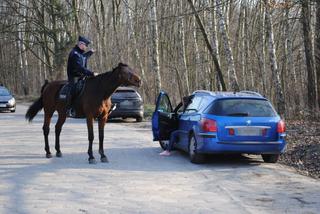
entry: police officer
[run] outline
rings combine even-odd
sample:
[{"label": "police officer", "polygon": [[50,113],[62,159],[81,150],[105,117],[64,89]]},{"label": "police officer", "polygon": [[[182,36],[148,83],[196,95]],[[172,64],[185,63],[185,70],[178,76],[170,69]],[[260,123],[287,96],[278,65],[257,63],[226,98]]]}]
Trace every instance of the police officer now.
[{"label": "police officer", "polygon": [[75,85],[81,77],[86,76],[94,76],[94,73],[87,69],[87,62],[88,58],[95,52],[92,50],[88,50],[90,51],[85,52],[87,49],[89,44],[91,43],[90,40],[82,36],[79,36],[77,45],[72,49],[69,55],[68,59],[67,68],[68,82],[70,83],[71,89],[71,96],[68,101],[68,112],[70,116],[70,114],[74,114],[72,108],[72,102],[73,98],[75,95]]},{"label": "police officer", "polygon": [[78,43],[71,51],[68,58],[67,72],[68,76],[68,81],[73,84],[77,82],[81,76],[93,76],[93,72],[92,72],[88,69],[87,68],[87,60],[93,53],[92,49],[87,52],[85,52],[90,42],[88,39],[82,36],[79,36],[78,41]]}]

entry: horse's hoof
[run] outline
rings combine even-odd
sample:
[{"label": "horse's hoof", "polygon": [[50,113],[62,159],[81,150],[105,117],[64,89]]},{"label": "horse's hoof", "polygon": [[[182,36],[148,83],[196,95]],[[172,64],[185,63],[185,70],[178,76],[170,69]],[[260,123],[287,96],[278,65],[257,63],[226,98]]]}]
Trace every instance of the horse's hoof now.
[{"label": "horse's hoof", "polygon": [[101,162],[106,163],[108,163],[109,162],[107,158],[108,157],[102,157],[101,160]]},{"label": "horse's hoof", "polygon": [[50,153],[51,154],[46,154],[46,158],[52,158],[52,154]]},{"label": "horse's hoof", "polygon": [[56,157],[62,157],[62,153],[61,152],[57,152],[56,155]]},{"label": "horse's hoof", "polygon": [[89,159],[89,164],[97,164],[97,161],[93,158],[91,159]]}]

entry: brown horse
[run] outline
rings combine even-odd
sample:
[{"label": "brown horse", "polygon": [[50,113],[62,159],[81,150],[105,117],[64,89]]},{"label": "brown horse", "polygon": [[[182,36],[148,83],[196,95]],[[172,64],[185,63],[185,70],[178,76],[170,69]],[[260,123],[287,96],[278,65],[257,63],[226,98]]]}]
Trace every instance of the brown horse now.
[{"label": "brown horse", "polygon": [[[140,87],[141,83],[140,77],[136,74],[133,71],[128,65],[119,63],[119,65],[111,71],[103,73],[94,77],[87,78],[82,94],[77,98],[74,107],[78,115],[83,115],[86,119],[88,132],[89,148],[88,146],[89,163],[96,163],[92,150],[92,146],[94,138],[93,129],[93,123],[95,118],[98,118],[99,138],[99,152],[101,156],[101,162],[109,162],[104,152],[103,146],[104,134],[104,127],[110,113],[110,109],[112,105],[110,97],[117,88],[121,85],[131,85]],[[61,158],[62,154],[60,148],[60,141],[59,139],[62,127],[66,119],[67,115],[66,103],[58,99],[58,95],[60,90],[67,81],[54,81],[50,83],[46,82],[42,87],[41,91],[41,95],[29,108],[25,116],[27,120],[31,121],[42,108],[44,109],[44,119],[43,130],[45,145],[46,157],[51,158],[52,156],[50,151],[48,139],[50,122],[54,112],[58,111],[58,119],[55,128],[55,142],[56,156]]]}]

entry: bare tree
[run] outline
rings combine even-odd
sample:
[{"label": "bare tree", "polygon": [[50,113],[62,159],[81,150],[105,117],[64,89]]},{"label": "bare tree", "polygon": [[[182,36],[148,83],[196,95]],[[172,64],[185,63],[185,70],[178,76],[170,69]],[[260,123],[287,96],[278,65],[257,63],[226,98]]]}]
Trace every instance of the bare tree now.
[{"label": "bare tree", "polygon": [[239,87],[237,76],[234,63],[232,50],[230,46],[229,37],[227,33],[226,25],[225,24],[225,16],[223,13],[221,0],[216,0],[217,8],[216,6],[218,20],[220,33],[221,33],[222,41],[225,51],[227,63],[228,65],[228,78],[230,78],[229,87],[234,91],[239,91],[240,88]]},{"label": "bare tree", "polygon": [[316,31],[315,44],[315,59],[317,82],[317,92],[318,106],[320,109],[320,1],[316,1],[316,18],[317,16],[316,22],[315,33]]},{"label": "bare tree", "polygon": [[214,51],[209,41],[208,36],[200,18],[193,4],[192,0],[188,0],[190,7],[191,7],[196,19],[201,31],[205,41],[207,47],[209,51],[214,62],[215,67],[217,71],[220,83],[221,83],[222,89],[224,91],[226,91],[226,88],[222,72],[220,66],[217,56]]},{"label": "bare tree", "polygon": [[152,69],[155,74],[156,86],[156,92],[157,94],[160,92],[161,88],[161,81],[160,68],[159,63],[160,65],[159,58],[159,36],[158,32],[157,15],[157,9],[156,0],[150,0],[150,24],[151,32],[152,44],[152,48],[153,52],[152,53]]},{"label": "bare tree", "polygon": [[303,35],[304,43],[304,50],[305,54],[306,64],[308,79],[307,86],[308,84],[308,106],[311,111],[313,111],[316,107],[316,91],[315,80],[314,63],[312,51],[313,50],[312,43],[311,29],[310,20],[311,16],[310,11],[310,1],[308,0],[301,0],[302,11],[301,12],[301,19]]},{"label": "bare tree", "polygon": [[[97,50],[89,63],[90,69],[102,72],[117,64],[120,60],[138,68],[144,80],[142,91],[145,103],[152,103],[159,89],[166,90],[173,98],[174,102],[179,101],[180,97],[197,89],[226,90],[236,90],[240,88],[259,91],[275,102],[281,113],[286,113],[286,117],[304,116],[306,103],[313,108],[320,102],[319,35],[319,1],[309,0],[294,1],[288,0],[279,1],[269,0],[260,1],[210,0],[191,0],[185,1],[155,0],[95,0],[91,1],[75,0],[2,0],[0,4],[0,81],[8,85],[17,94],[37,93],[45,78],[52,79],[66,79],[66,63],[69,51],[76,42],[78,35],[88,36],[93,42],[90,46]],[[285,98],[285,109],[281,108]]]},{"label": "bare tree", "polygon": [[277,60],[275,47],[274,42],[273,23],[272,21],[270,8],[269,4],[269,0],[264,0],[266,8],[265,16],[266,24],[266,33],[268,41],[268,47],[271,71],[272,71],[272,76],[273,82],[271,83],[275,86],[276,101],[278,112],[281,116],[285,114],[285,104],[282,86],[281,85],[280,77],[279,73]]}]

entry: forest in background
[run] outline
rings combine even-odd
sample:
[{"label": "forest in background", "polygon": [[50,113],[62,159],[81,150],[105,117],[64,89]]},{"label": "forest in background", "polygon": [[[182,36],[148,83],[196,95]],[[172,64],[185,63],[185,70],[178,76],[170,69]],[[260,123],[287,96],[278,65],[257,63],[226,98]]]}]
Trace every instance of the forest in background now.
[{"label": "forest in background", "polygon": [[95,72],[100,73],[110,70],[120,62],[124,62],[135,68],[143,80],[143,86],[139,89],[145,102],[153,104],[160,89],[167,91],[175,104],[184,96],[196,90],[227,91],[250,90],[259,92],[272,101],[279,113],[287,118],[302,118],[319,116],[320,94],[320,1],[314,0],[0,0],[0,82],[19,96],[39,95],[41,86],[45,79],[53,80],[66,79],[66,63],[69,52],[76,43],[79,35],[84,35],[93,41],[92,47],[96,51],[89,61],[89,68]]}]

